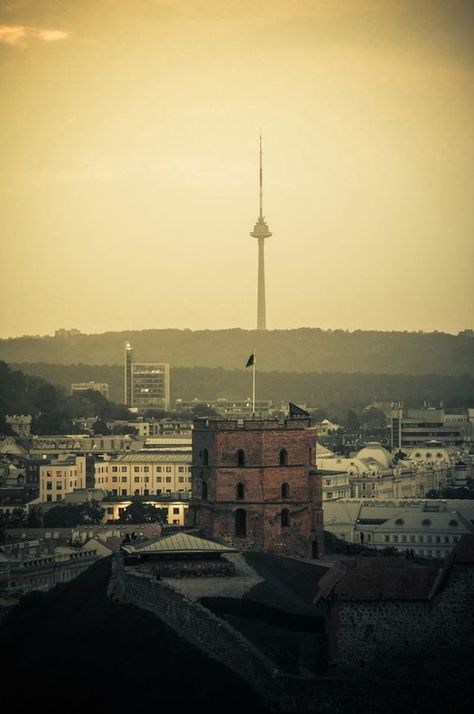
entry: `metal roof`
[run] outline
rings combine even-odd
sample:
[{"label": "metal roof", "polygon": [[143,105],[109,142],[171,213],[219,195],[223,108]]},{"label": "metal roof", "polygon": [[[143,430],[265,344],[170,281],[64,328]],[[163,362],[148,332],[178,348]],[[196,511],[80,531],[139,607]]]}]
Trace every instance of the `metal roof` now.
[{"label": "metal roof", "polygon": [[128,462],[135,463],[148,463],[152,462],[167,463],[191,463],[192,457],[191,452],[180,451],[178,452],[174,451],[158,452],[154,451],[150,452],[140,452],[128,453],[116,459],[112,459],[109,461],[104,461],[103,465],[114,462],[126,463]]},{"label": "metal roof", "polygon": [[214,552],[218,553],[229,552],[236,552],[235,549],[185,533],[178,533],[171,535],[158,538],[135,546],[131,545],[122,546],[123,550],[130,554],[139,553],[192,553],[196,554],[204,552]]}]

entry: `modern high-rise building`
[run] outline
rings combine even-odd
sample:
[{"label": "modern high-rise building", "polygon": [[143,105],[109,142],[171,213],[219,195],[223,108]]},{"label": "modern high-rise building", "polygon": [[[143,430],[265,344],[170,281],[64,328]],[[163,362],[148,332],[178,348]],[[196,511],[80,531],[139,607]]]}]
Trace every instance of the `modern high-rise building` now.
[{"label": "modern high-rise building", "polygon": [[142,411],[149,409],[158,409],[168,411],[170,403],[170,372],[168,363],[134,363],[133,350],[129,342],[125,344],[125,375],[124,388],[125,402],[128,407]]},{"label": "modern high-rise building", "polygon": [[392,449],[403,449],[409,447],[415,447],[436,442],[443,446],[459,448],[470,443],[472,439],[472,424],[467,409],[466,413],[452,414],[446,413],[443,408],[406,409],[401,407],[392,410],[391,417],[391,435]]},{"label": "modern high-rise building", "polygon": [[257,330],[266,330],[266,311],[265,288],[264,246],[264,241],[272,235],[266,222],[263,213],[263,178],[262,155],[262,138],[260,134],[259,169],[259,214],[253,230],[250,235],[258,240],[258,281],[257,304]]}]

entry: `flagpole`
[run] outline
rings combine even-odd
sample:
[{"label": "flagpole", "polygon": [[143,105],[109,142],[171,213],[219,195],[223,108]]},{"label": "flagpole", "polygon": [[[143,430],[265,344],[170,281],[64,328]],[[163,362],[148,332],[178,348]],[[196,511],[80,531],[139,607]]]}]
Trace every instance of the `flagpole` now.
[{"label": "flagpole", "polygon": [[252,402],[253,418],[255,418],[255,413],[256,391],[256,365],[255,350],[254,348],[253,353],[254,356],[252,368],[253,374],[253,383]]}]

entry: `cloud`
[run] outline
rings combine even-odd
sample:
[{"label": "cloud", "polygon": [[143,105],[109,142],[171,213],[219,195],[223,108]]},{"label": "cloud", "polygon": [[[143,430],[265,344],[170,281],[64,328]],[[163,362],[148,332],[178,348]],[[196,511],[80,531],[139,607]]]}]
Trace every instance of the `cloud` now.
[{"label": "cloud", "polygon": [[20,25],[0,25],[0,42],[12,46],[20,46],[24,47],[30,39],[34,39],[46,42],[53,42],[67,38],[70,33],[60,30],[54,30],[31,27]]}]

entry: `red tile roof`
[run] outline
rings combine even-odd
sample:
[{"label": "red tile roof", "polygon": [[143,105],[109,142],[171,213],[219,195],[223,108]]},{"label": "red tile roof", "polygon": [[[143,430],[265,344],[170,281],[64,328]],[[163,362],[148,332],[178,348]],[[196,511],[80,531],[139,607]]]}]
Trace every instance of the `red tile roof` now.
[{"label": "red tile roof", "polygon": [[439,574],[439,569],[435,566],[422,566],[410,563],[400,558],[364,558],[348,561],[342,561],[332,568],[319,582],[321,596],[327,599],[332,596],[339,600],[349,601],[388,600],[424,600],[430,598]]}]

